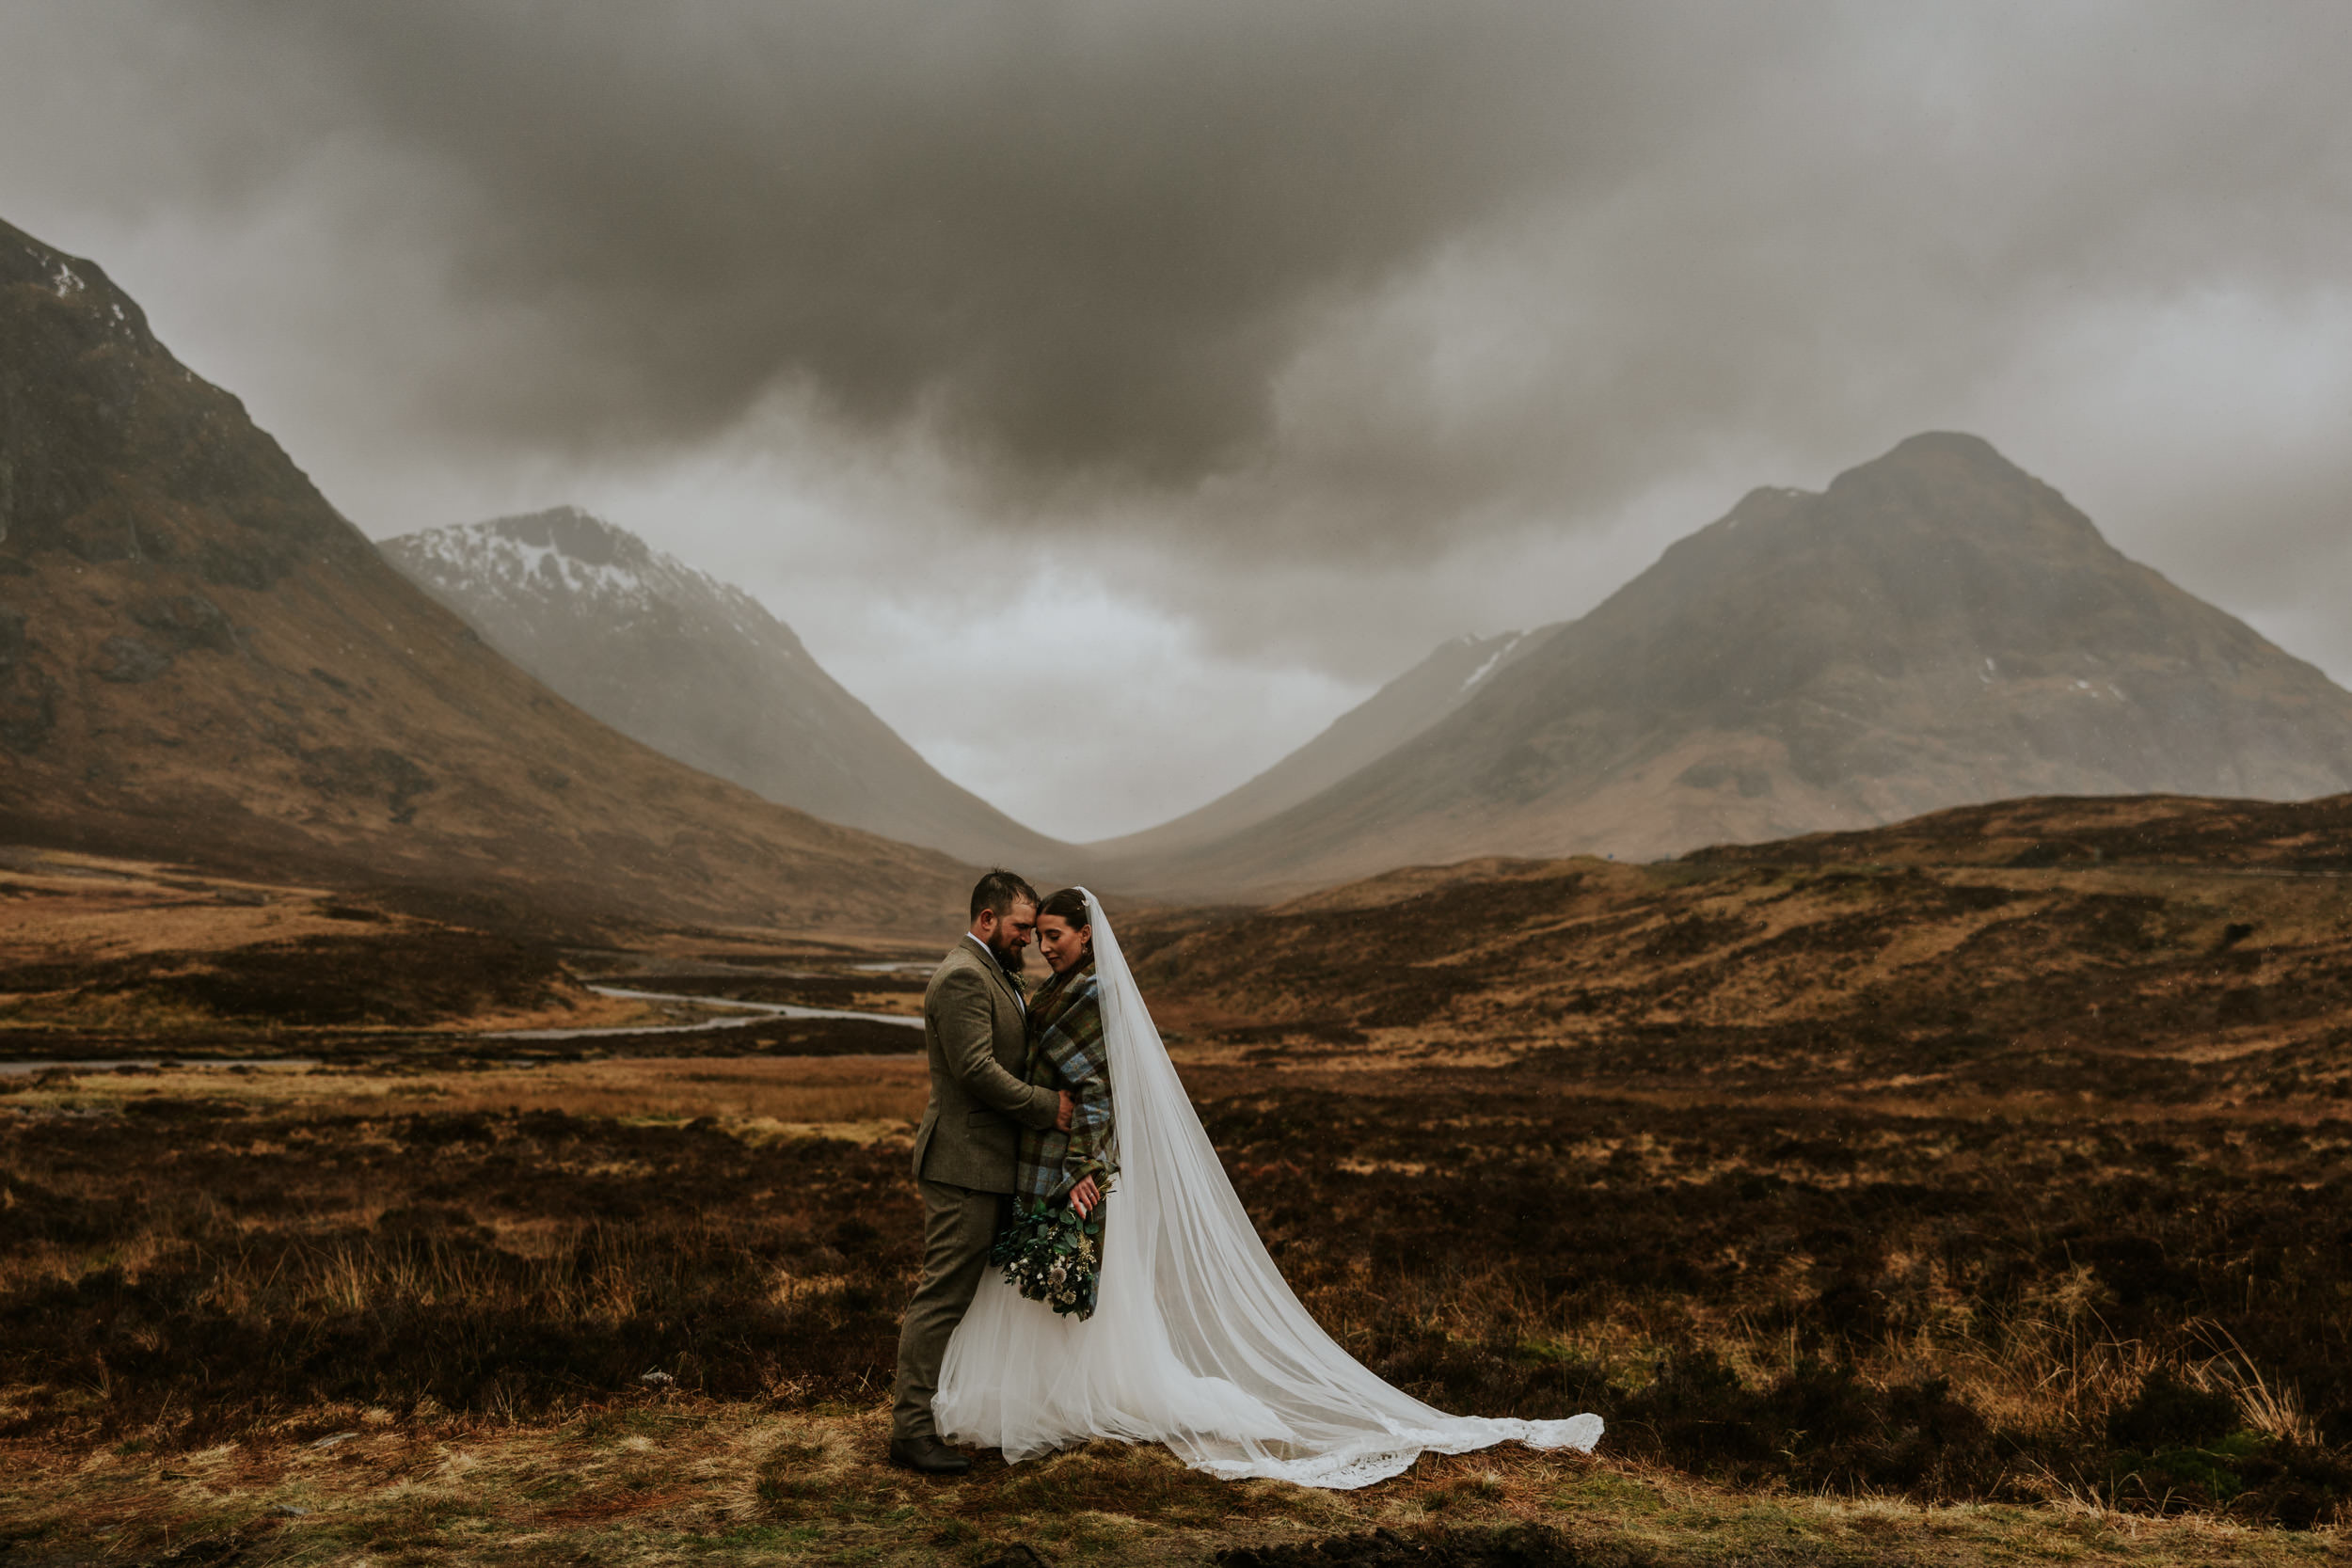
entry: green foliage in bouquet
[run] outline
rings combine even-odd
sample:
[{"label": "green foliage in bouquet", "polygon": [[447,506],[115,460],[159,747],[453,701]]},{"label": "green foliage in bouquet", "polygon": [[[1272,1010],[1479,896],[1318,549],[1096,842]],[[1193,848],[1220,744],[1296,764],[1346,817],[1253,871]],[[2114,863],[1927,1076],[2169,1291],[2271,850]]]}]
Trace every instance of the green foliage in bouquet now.
[{"label": "green foliage in bouquet", "polygon": [[1015,1200],[1012,1220],[999,1231],[990,1253],[990,1263],[1001,1267],[1007,1279],[1024,1297],[1050,1304],[1057,1314],[1076,1313],[1083,1321],[1094,1312],[1099,1288],[1104,1207],[1098,1204],[1089,1217],[1081,1218],[1065,1200]]}]

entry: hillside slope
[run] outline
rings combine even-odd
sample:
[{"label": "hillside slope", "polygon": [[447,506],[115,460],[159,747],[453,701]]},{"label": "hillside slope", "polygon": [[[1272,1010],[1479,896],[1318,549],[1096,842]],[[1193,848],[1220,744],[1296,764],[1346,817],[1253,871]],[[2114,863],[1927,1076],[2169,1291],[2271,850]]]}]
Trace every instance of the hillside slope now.
[{"label": "hillside slope", "polygon": [[1541,638],[1517,631],[1486,638],[1465,636],[1450,641],[1265,771],[1197,810],[1146,831],[1085,846],[1100,865],[1099,876],[1114,883],[1130,875],[1149,877],[1164,857],[1184,853],[1248,829],[1315,796],[1414,738],[1463,705],[1508,663],[1525,655]]},{"label": "hillside slope", "polygon": [[1251,828],[1160,862],[1136,881],[1163,892],[1281,893],[1362,876],[1403,862],[1591,852],[1635,860],[1817,831],[1864,828],[1957,804],[2026,796],[2160,793],[2296,800],[2352,788],[2352,696],[2240,622],[2121,554],[2062,497],[1971,436],[1923,435],[1839,477],[1822,493],[1758,489],[1580,620],[1553,629],[1436,725],[1319,795]]},{"label": "hillside slope", "polygon": [[2315,1097],[2352,1103],[2352,795],[2292,805],[2162,798],[2030,800],[1950,811],[1869,832],[1784,841],[1645,867],[1592,860],[1481,861],[1394,872],[1246,914],[1147,914],[1123,930],[1156,1017],[1181,1034],[1262,1049],[1285,1060],[1543,1061],[1588,1079],[1672,1093],[2089,1096],[2163,1101]]},{"label": "hillside slope", "polygon": [[946,856],[819,821],[669,760],[597,723],[501,657],[387,564],[227,393],[200,380],[153,339],[138,308],[95,267],[0,224],[0,838],[353,884],[411,884],[595,918],[738,923],[793,929],[953,931],[967,871]]},{"label": "hillside slope", "polygon": [[635,535],[568,506],[524,516],[422,531],[378,544],[400,572],[477,629],[491,645],[589,714],[663,753],[814,816],[982,863],[1069,859],[1071,849],[1023,826],[944,776],[817,663],[792,630],[749,594],[650,548]]}]

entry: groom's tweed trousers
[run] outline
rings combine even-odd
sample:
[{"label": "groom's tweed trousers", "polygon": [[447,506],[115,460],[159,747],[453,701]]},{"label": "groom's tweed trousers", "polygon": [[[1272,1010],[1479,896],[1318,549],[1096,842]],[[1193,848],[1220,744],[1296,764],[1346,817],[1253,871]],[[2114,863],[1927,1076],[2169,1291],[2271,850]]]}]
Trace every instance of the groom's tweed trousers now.
[{"label": "groom's tweed trousers", "polygon": [[925,1021],[932,1095],[915,1139],[914,1166],[925,1211],[923,1275],[902,1321],[892,1425],[895,1439],[935,1435],[931,1407],[946,1346],[984,1275],[1000,1206],[1014,1186],[1015,1148],[1020,1127],[1052,1127],[1059,1106],[1057,1090],[1025,1084],[1019,1075],[1025,1053],[1025,1014],[1017,987],[975,939],[965,937],[944,958],[926,991]]}]

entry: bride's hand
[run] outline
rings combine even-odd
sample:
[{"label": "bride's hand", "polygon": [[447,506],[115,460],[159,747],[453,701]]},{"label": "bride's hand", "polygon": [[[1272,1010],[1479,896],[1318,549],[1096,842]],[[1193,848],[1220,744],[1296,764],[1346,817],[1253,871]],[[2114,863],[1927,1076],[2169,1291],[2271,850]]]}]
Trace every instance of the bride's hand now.
[{"label": "bride's hand", "polygon": [[1082,1218],[1089,1216],[1092,1210],[1102,1201],[1102,1192],[1093,1178],[1088,1177],[1080,1180],[1070,1192],[1069,1200],[1073,1211]]}]

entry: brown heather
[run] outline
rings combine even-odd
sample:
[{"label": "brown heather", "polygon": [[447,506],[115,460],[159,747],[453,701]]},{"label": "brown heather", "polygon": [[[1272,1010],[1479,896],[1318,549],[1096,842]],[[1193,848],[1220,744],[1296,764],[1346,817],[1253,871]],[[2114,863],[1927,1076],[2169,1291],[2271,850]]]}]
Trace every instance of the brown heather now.
[{"label": "brown heather", "polygon": [[[1189,1066],[1188,1076],[1269,1243],[1315,1315],[1381,1374],[1444,1406],[1535,1417],[1597,1408],[1612,1423],[1602,1464],[1511,1452],[1425,1463],[1410,1479],[1354,1499],[1216,1486],[1144,1452],[995,1467],[935,1503],[875,1464],[898,1309],[916,1259],[902,1134],[873,1140],[871,1114],[915,1103],[910,1061],[751,1061],[579,1064],[424,1075],[400,1093],[467,1108],[394,1112],[367,1074],[209,1070],[55,1076],[17,1093],[7,1123],[6,1421],[18,1453],[86,1456],[8,1503],[58,1543],[69,1498],[102,1499],[127,1541],[260,1513],[263,1498],[321,1510],[279,1531],[321,1549],[397,1524],[421,1561],[458,1552],[469,1530],[559,1532],[598,1554],[656,1523],[708,1544],[909,1542],[891,1511],[920,1506],[933,1549],[1021,1540],[1111,1562],[1154,1530],[1176,1546],[1538,1519],[1588,1542],[1632,1540],[1602,1506],[1788,1519],[1825,1561],[1882,1528],[1895,1561],[1948,1528],[2038,1534],[2078,1519],[2114,1546],[2137,1514],[2324,1527],[2343,1494],[2344,1223],[2352,1124],[2190,1115],[1985,1117],[1731,1106],[1596,1093],[1540,1073]],[[604,1115],[624,1074],[649,1096],[758,1081],[755,1116],[680,1120],[673,1105]],[[169,1486],[170,1510],[142,1491],[161,1475],[218,1475],[225,1464],[260,1479]],[[2168,1561],[2254,1537],[2164,1535]],[[498,1083],[530,1077],[511,1110],[473,1110]],[[586,1442],[601,1469],[529,1457]],[[2198,1395],[2218,1396],[2224,1431],[2196,1430]],[[323,1460],[304,1445],[344,1430],[362,1433]],[[455,1455],[500,1472],[460,1486]]]},{"label": "brown heather", "polygon": [[[1203,1118],[1276,1257],[1315,1316],[1381,1375],[1446,1408],[1536,1418],[1596,1409],[1611,1425],[1596,1459],[1505,1451],[1425,1461],[1399,1481],[1345,1497],[1207,1482],[1156,1451],[1103,1446],[934,1486],[881,1464],[882,1410],[917,1237],[905,1140],[924,1093],[911,1030],[857,1022],[564,1043],[470,1039],[462,1025],[242,1025],[222,1010],[161,1070],[54,1069],[0,1080],[0,1525],[24,1560],[416,1560],[1027,1562],[2317,1562],[2341,1559],[2352,1478],[2352,1037],[2340,960],[2351,927],[2326,805],[2233,821],[2242,865],[2214,866],[2209,802],[2044,805],[1650,868],[1494,863],[1404,874],[1263,912],[1159,914],[1128,926]],[[644,954],[569,955],[555,984],[621,973],[646,988],[903,1011],[920,982],[672,936]],[[6,1038],[17,1058],[163,1054],[135,1033],[55,1023]],[[386,919],[349,928],[397,950],[419,932]],[[239,1068],[221,1059],[280,1052],[313,1064]]]}]

